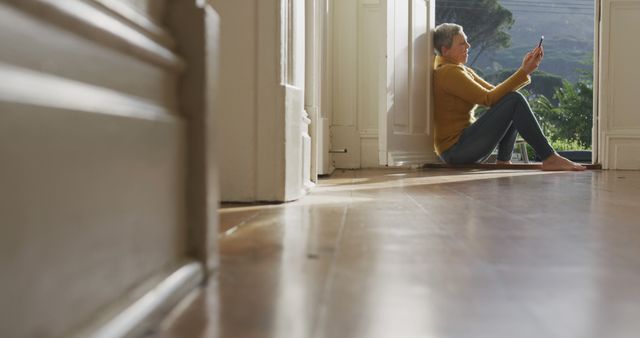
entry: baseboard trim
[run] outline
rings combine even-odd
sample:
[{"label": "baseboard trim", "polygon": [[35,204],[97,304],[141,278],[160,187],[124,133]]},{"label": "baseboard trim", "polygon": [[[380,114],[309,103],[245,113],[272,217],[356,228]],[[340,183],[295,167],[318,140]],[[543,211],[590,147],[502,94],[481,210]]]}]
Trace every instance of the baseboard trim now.
[{"label": "baseboard trim", "polygon": [[92,325],[86,327],[72,336],[76,338],[128,338],[139,337],[152,327],[158,324],[161,319],[182,299],[191,291],[203,282],[205,274],[202,264],[195,261],[190,261],[185,263],[164,278],[141,297],[134,300],[114,315],[106,316],[111,318],[103,322],[98,320]]},{"label": "baseboard trim", "polygon": [[[460,165],[441,163],[427,163],[422,166],[423,169],[472,169],[495,170],[542,170],[542,163],[516,164],[496,164],[490,163],[468,164],[460,164]],[[602,170],[602,165],[600,164],[581,164],[589,170]]]},{"label": "baseboard trim", "polygon": [[437,157],[433,153],[415,152],[392,151],[388,153],[388,157],[387,162],[389,167],[413,167],[418,165],[422,165],[426,163],[437,162]]}]

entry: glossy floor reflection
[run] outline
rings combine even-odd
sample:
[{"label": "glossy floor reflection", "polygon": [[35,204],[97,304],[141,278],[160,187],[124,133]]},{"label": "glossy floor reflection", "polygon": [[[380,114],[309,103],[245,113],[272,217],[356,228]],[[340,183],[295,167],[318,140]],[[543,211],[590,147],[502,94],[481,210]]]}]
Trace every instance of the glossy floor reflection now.
[{"label": "glossy floor reflection", "polygon": [[548,173],[532,171],[360,170],[339,172],[321,181],[310,195],[298,201],[280,205],[232,205],[221,209],[221,268],[209,284],[181,303],[149,337],[276,337],[280,338],[371,337],[541,338],[545,337],[606,338],[639,337],[640,325],[640,172],[592,171],[573,173]]}]

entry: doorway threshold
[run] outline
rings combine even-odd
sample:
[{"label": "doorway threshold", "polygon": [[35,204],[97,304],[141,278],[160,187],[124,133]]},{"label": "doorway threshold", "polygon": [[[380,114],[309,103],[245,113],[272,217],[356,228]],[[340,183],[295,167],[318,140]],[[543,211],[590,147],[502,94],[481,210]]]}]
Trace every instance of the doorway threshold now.
[{"label": "doorway threshold", "polygon": [[[529,163],[501,164],[489,163],[467,164],[461,164],[457,165],[455,164],[437,163],[427,163],[422,166],[422,168],[427,169],[472,169],[495,170],[542,170],[542,163]],[[585,166],[587,170],[601,170],[603,165],[599,164],[589,164],[579,163],[584,166]]]}]

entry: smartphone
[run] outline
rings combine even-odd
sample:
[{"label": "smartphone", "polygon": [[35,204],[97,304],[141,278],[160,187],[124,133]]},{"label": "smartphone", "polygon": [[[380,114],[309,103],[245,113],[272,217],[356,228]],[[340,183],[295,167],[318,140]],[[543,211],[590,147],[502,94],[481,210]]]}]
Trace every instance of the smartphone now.
[{"label": "smartphone", "polygon": [[541,37],[539,43],[537,47],[540,48],[542,45],[544,39],[544,35],[541,35]]}]

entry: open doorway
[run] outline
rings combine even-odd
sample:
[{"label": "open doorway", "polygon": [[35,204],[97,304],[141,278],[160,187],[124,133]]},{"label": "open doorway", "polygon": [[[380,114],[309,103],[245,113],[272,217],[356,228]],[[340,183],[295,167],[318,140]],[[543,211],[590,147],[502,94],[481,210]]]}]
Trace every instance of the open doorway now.
[{"label": "open doorway", "polygon": [[[594,86],[594,68],[597,47],[594,20],[596,13],[595,0],[543,0],[539,1],[517,0],[436,0],[436,25],[445,22],[454,22],[463,25],[472,45],[468,65],[490,82],[496,84],[510,76],[521,64],[523,55],[534,48],[544,34],[545,57],[538,70],[531,75],[532,83],[521,91],[528,99],[545,133],[555,149],[563,155],[577,162],[597,163],[597,129],[594,124],[596,113],[594,101],[597,96]],[[515,154],[515,160],[524,160],[522,153],[529,160],[537,160],[532,148],[528,151]],[[483,114],[483,108],[475,110],[477,115]]]}]

